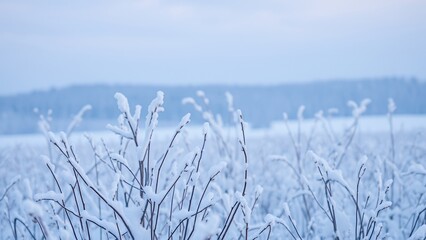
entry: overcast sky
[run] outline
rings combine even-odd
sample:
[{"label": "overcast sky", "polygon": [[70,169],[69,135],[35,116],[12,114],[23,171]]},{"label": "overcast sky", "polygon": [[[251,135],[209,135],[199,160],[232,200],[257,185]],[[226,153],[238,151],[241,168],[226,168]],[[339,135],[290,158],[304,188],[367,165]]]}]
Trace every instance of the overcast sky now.
[{"label": "overcast sky", "polygon": [[5,94],[77,84],[98,83],[182,84],[215,83],[238,84],[262,84],[295,82],[327,79],[396,76],[426,78],[426,1],[422,0],[259,0],[169,1],[147,0],[128,1],[108,0],[37,1],[29,0],[1,0],[0,5],[0,94]]}]

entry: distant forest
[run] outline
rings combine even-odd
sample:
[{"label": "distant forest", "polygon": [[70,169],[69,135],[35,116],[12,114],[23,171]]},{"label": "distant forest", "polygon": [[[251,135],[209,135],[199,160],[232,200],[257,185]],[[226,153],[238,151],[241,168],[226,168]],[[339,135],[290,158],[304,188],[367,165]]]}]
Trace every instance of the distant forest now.
[{"label": "distant forest", "polygon": [[[210,100],[210,109],[216,114],[221,114],[225,124],[229,123],[231,118],[228,113],[225,92],[230,92],[234,98],[234,107],[242,110],[246,120],[254,127],[268,127],[271,121],[282,119],[283,112],[287,112],[290,118],[294,118],[300,105],[306,106],[305,117],[310,118],[320,110],[326,111],[331,108],[338,109],[337,116],[347,116],[351,114],[351,109],[346,105],[349,100],[359,101],[369,97],[372,101],[368,108],[366,115],[381,115],[386,113],[388,98],[393,98],[397,106],[396,114],[426,114],[426,82],[413,79],[382,79],[351,81],[333,81],[275,85],[271,86],[239,86],[217,85],[183,86],[127,85],[96,85],[74,86],[61,89],[52,89],[48,91],[38,91],[10,96],[0,96],[0,134],[32,133],[37,131],[37,121],[40,113],[46,115],[51,108],[55,130],[62,130],[83,105],[90,104],[93,108],[85,117],[80,130],[103,130],[106,123],[115,121],[119,113],[114,97],[114,92],[121,92],[126,95],[132,108],[137,104],[142,105],[142,115],[146,115],[147,107],[159,89],[165,93],[165,111],[160,114],[160,125],[173,125],[178,124],[180,118],[188,112],[192,113],[192,120],[195,124],[203,122],[200,114],[196,113],[191,105],[182,105],[182,99],[186,97],[192,97],[197,100],[196,91],[202,90]],[[35,108],[39,110],[38,114],[33,112]]]}]

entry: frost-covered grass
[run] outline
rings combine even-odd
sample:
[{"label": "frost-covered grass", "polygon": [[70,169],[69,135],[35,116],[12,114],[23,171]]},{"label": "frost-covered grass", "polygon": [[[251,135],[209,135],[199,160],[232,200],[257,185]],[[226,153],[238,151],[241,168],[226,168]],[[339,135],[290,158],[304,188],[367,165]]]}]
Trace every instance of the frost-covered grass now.
[{"label": "frost-covered grass", "polygon": [[426,147],[425,128],[404,127],[394,118],[395,104],[390,100],[387,115],[374,122],[364,121],[363,112],[368,110],[368,101],[348,104],[353,110],[353,117],[343,123],[332,118],[332,111],[326,114],[319,112],[313,120],[303,120],[303,107],[298,111],[298,121],[288,121],[285,114],[282,123],[273,125],[271,129],[255,130],[248,127],[242,113],[234,108],[231,95],[227,93],[228,109],[234,124],[224,126],[220,117],[209,111],[209,101],[203,92],[197,92],[197,99],[187,98],[182,102],[194,105],[194,114],[201,114],[206,122],[202,127],[191,127],[189,114],[184,116],[174,129],[161,129],[156,126],[161,119],[163,93],[159,92],[148,107],[131,107],[123,94],[116,94],[119,117],[117,123],[106,126],[110,133],[72,133],[90,106],[84,107],[71,122],[70,126],[62,132],[51,131],[49,115],[40,118],[41,137],[34,137],[31,144],[5,144],[0,150],[0,239],[250,239],[426,239]]}]

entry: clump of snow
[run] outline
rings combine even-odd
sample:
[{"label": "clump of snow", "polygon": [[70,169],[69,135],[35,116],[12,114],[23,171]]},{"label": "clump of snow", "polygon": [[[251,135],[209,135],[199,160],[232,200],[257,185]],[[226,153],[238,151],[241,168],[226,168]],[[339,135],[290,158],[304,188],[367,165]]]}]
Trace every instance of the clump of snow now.
[{"label": "clump of snow", "polygon": [[315,114],[315,118],[318,119],[323,119],[324,118],[322,109],[321,111],[316,112]]},{"label": "clump of snow", "polygon": [[139,121],[140,119],[142,107],[140,105],[136,105],[135,108],[135,110],[133,118],[135,121]]},{"label": "clump of snow", "polygon": [[190,122],[191,113],[190,115],[190,113],[186,113],[188,114],[184,115],[184,118],[183,116],[179,124],[177,129],[178,131]]},{"label": "clump of snow", "polygon": [[122,136],[129,139],[133,139],[133,137],[132,132],[126,129],[120,128],[116,126],[110,125],[112,124],[107,124],[106,128],[111,131],[120,136]]},{"label": "clump of snow", "polygon": [[395,103],[393,99],[391,98],[389,98],[388,101],[388,111],[389,113],[393,113],[396,109],[397,108]]},{"label": "clump of snow", "polygon": [[342,174],[342,171],[337,169],[333,169],[326,160],[322,158],[317,155],[312,151],[309,151],[308,153],[313,159],[316,165],[324,170],[326,174],[327,179],[333,181],[338,182],[349,189],[349,185],[344,178]]},{"label": "clump of snow", "polygon": [[82,217],[91,221],[99,225],[99,226],[103,226],[105,229],[107,231],[114,234],[116,236],[120,236],[119,232],[117,230],[116,224],[105,220],[102,220],[97,217],[92,215],[87,211],[82,211]]},{"label": "clump of snow", "polygon": [[234,111],[233,102],[233,97],[231,93],[230,92],[226,92],[225,94],[228,105],[228,110],[229,112],[233,112]]},{"label": "clump of snow", "polygon": [[287,202],[284,202],[283,205],[284,212],[286,216],[291,216],[289,207]]},{"label": "clump of snow", "polygon": [[182,101],[182,104],[185,104],[183,105],[188,104],[193,105],[193,107],[194,107],[196,111],[201,112],[203,111],[203,109],[200,105],[199,106],[193,98],[189,97],[186,98],[185,97]]},{"label": "clump of snow", "polygon": [[264,189],[263,188],[261,185],[256,185],[255,191],[256,195],[261,195],[262,194]]},{"label": "clump of snow", "polygon": [[117,102],[118,109],[119,109],[121,113],[125,114],[129,114],[130,110],[128,101],[126,97],[123,94],[119,92],[116,92],[114,96]]},{"label": "clump of snow", "polygon": [[49,131],[48,134],[49,140],[54,144],[55,144],[59,145],[60,143],[59,137],[58,139],[57,137],[53,132]]},{"label": "clump of snow", "polygon": [[41,159],[44,163],[44,164],[49,166],[52,170],[53,171],[55,170],[55,166],[51,163],[50,158],[45,155],[41,155]]},{"label": "clump of snow", "polygon": [[43,210],[41,206],[37,203],[32,200],[28,199],[25,199],[22,206],[26,213],[35,218],[41,218],[43,215]]},{"label": "clump of snow", "polygon": [[363,99],[359,105],[356,102],[352,101],[348,101],[348,106],[352,108],[352,115],[357,118],[363,113],[366,111],[367,107],[371,102],[371,100],[367,98],[365,99]]},{"label": "clump of snow", "polygon": [[52,200],[57,202],[61,202],[64,198],[63,194],[61,193],[57,193],[53,191],[49,191],[45,193],[41,193],[35,194],[34,199],[37,200],[41,200],[45,199]]},{"label": "clump of snow", "polygon": [[210,124],[207,122],[206,121],[203,125],[203,133],[204,135],[208,134],[208,133],[210,129]]},{"label": "clump of snow", "polygon": [[283,118],[285,122],[286,121],[288,120],[288,115],[285,111],[283,114]]},{"label": "clump of snow", "polygon": [[227,165],[227,162],[223,161],[221,161],[221,162],[217,164],[210,168],[209,172],[208,173],[209,176],[213,176],[224,169]]},{"label": "clump of snow", "polygon": [[205,96],[205,95],[204,91],[200,90],[198,90],[197,92],[196,90],[196,95],[201,98],[204,98]]},{"label": "clump of snow", "polygon": [[276,221],[276,217],[271,214],[267,214],[264,218],[264,221],[268,224],[272,226],[274,225]]},{"label": "clump of snow", "polygon": [[66,145],[64,146],[68,146],[67,147],[71,145],[69,144],[67,134],[65,132],[61,131],[60,133],[59,131],[59,136],[62,143]]},{"label": "clump of snow", "polygon": [[165,109],[162,108],[164,101],[164,93],[162,91],[158,91],[155,99],[153,99],[148,108],[148,112],[151,113],[157,112],[161,112]]},{"label": "clump of snow", "polygon": [[205,92],[200,90],[199,89],[196,93],[197,96],[202,99],[205,105],[208,105],[209,104],[209,100],[206,96]]},{"label": "clump of snow", "polygon": [[246,223],[250,223],[251,217],[251,209],[248,203],[246,198],[240,192],[236,192],[236,197],[239,202],[240,202],[241,206],[244,216],[244,220]]},{"label": "clump of snow", "polygon": [[297,117],[299,121],[302,121],[303,119],[303,114],[305,110],[305,107],[306,106],[302,105],[298,108]]},{"label": "clump of snow", "polygon": [[415,164],[411,164],[407,170],[406,174],[405,172],[404,175],[414,174],[417,174],[426,175],[426,169],[423,164],[413,163]]},{"label": "clump of snow", "polygon": [[124,157],[117,153],[111,153],[111,158],[116,160],[122,164],[126,166],[128,166],[128,162],[127,159],[124,158]]},{"label": "clump of snow", "polygon": [[74,128],[78,126],[82,121],[83,120],[83,116],[84,114],[92,109],[92,106],[90,105],[85,105],[74,117],[70,124],[68,126],[67,131],[67,135],[70,135]]}]

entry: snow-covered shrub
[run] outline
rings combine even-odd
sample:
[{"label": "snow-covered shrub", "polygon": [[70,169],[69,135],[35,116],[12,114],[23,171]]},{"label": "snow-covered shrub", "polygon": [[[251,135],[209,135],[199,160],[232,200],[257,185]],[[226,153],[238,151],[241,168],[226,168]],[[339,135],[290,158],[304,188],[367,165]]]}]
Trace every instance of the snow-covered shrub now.
[{"label": "snow-covered shrub", "polygon": [[[337,110],[331,109],[326,113],[319,111],[309,128],[304,118],[304,106],[300,107],[295,122],[291,122],[285,113],[283,128],[263,131],[260,136],[244,122],[242,113],[234,108],[232,94],[226,93],[229,116],[221,116],[209,110],[210,101],[204,92],[198,90],[196,98],[185,98],[182,102],[193,106],[196,114],[200,114],[206,123],[200,128],[190,126],[191,114],[184,115],[174,129],[166,132],[158,126],[163,108],[164,94],[160,91],[146,109],[138,105],[132,108],[124,94],[115,94],[119,116],[116,123],[108,125],[109,134],[87,134],[80,136],[72,133],[90,106],[84,106],[64,132],[54,131],[51,126],[52,112],[40,117],[39,126],[46,141],[37,142],[33,146],[19,145],[0,149],[0,239],[424,239],[426,231],[426,140],[421,132],[417,133],[397,131],[392,120],[396,105],[391,99],[388,106],[389,133],[370,133],[360,131],[360,123],[370,101],[348,102],[353,114],[351,123],[343,130],[337,130],[332,116]],[[221,120],[227,118],[234,120],[228,125]],[[48,149],[41,148],[47,143]]]}]

